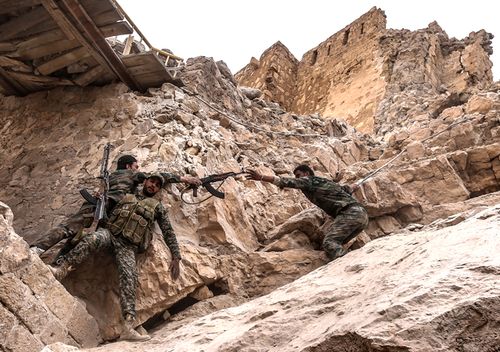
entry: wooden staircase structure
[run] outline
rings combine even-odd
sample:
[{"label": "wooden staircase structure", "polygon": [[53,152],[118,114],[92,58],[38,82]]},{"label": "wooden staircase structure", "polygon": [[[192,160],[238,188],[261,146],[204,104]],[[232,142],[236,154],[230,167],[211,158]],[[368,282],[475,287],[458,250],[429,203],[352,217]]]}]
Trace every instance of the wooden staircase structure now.
[{"label": "wooden staircase structure", "polygon": [[[183,85],[176,75],[183,60],[169,52],[153,48],[125,12],[115,0],[0,0],[0,93],[4,95],[24,95],[37,91],[50,89],[59,86],[73,86],[102,85],[118,80],[122,81],[132,90],[143,91],[150,87],[157,87],[166,82]],[[117,41],[116,37],[129,35],[123,43]],[[140,42],[134,40],[134,34],[139,34]]]}]

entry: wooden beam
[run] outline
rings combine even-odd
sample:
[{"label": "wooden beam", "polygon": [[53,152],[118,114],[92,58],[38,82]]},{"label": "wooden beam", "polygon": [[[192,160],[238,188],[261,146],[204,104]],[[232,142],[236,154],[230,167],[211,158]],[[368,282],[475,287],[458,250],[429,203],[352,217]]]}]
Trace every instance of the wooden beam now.
[{"label": "wooden beam", "polygon": [[7,68],[13,71],[26,72],[33,72],[33,71],[32,67],[28,65],[21,61],[16,60],[8,57],[2,56],[0,56],[0,67]]},{"label": "wooden beam", "polygon": [[102,13],[114,10],[116,11],[113,5],[109,0],[105,1],[101,0],[79,0],[80,3],[84,9],[92,18],[96,15]]},{"label": "wooden beam", "polygon": [[92,16],[92,20],[98,27],[109,24],[119,21],[123,20],[123,17],[115,10],[111,10]]},{"label": "wooden beam", "polygon": [[[61,29],[56,29],[30,38],[18,44],[16,54],[10,55],[13,57],[22,56],[20,57],[32,58],[43,57],[30,52],[40,50],[49,54],[59,52],[57,51],[50,52],[50,50],[44,49],[41,48],[45,46],[52,46],[55,41],[60,43],[57,45],[64,45],[59,42],[66,41],[66,36]],[[134,33],[133,30],[129,24],[125,22],[118,22],[100,28],[103,36],[108,37]],[[0,52],[1,50],[1,43],[0,45]],[[10,43],[5,43],[11,45]]]},{"label": "wooden beam", "polygon": [[68,86],[73,85],[73,82],[67,79],[55,77],[30,74],[14,72],[9,72],[9,74],[19,82],[23,84],[29,91],[33,91],[61,86]]},{"label": "wooden beam", "polygon": [[54,30],[58,28],[57,24],[53,21],[51,20],[47,20],[47,21],[39,23],[36,25],[17,34],[12,38],[11,37],[11,42],[13,39],[20,40],[18,39],[28,38],[38,34],[43,33]]},{"label": "wooden beam", "polygon": [[5,90],[11,93],[9,93],[9,94],[22,96],[27,94],[29,91],[7,73],[7,71],[0,67],[0,83]]},{"label": "wooden beam", "polygon": [[81,74],[76,77],[73,81],[76,85],[84,87],[88,85],[100,77],[105,73],[105,69],[101,66],[95,66],[87,71],[87,72]]},{"label": "wooden beam", "polygon": [[84,47],[80,47],[76,49],[64,54],[37,67],[36,71],[43,75],[48,75],[67,66],[77,62],[86,57],[91,55]]},{"label": "wooden beam", "polygon": [[1,42],[0,45],[0,52],[4,53],[8,52],[12,52],[12,51],[16,50],[16,46],[12,43],[8,42]]},{"label": "wooden beam", "polygon": [[2,0],[4,1],[0,1],[0,14],[6,14],[17,11],[21,9],[34,6],[40,4],[40,0]]},{"label": "wooden beam", "polygon": [[130,53],[134,39],[133,35],[129,35],[126,40],[125,43],[124,48],[122,54],[123,56],[130,54]]},{"label": "wooden beam", "polygon": [[41,0],[43,5],[47,10],[51,16],[61,29],[67,37],[73,39],[73,38],[78,40],[84,48],[86,48],[92,56],[97,62],[108,70],[112,74],[116,74],[113,68],[101,55],[85,38],[66,16],[57,5],[54,0]]},{"label": "wooden beam", "polygon": [[132,89],[137,90],[143,90],[143,87],[140,86],[128,72],[126,67],[120,58],[108,44],[96,25],[81,6],[76,0],[60,0],[71,14],[76,23],[80,24],[88,38],[91,39],[98,49],[100,53],[108,63],[109,66],[112,67],[117,76]]},{"label": "wooden beam", "polygon": [[15,56],[20,58],[24,60],[31,60],[51,55],[60,53],[80,47],[82,45],[76,40],[61,40],[59,41],[51,42],[51,43],[33,48],[30,48],[16,51]]},{"label": "wooden beam", "polygon": [[16,37],[16,35],[36,25],[45,21],[49,21],[50,18],[44,8],[40,6],[38,6],[30,11],[26,13],[12,19],[4,24],[0,25],[0,40],[5,41]]}]

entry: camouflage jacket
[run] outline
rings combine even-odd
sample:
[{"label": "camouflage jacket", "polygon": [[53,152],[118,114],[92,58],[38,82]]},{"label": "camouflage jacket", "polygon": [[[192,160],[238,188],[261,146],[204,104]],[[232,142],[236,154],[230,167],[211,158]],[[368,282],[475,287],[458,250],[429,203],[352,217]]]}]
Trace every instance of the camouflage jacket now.
[{"label": "camouflage jacket", "polygon": [[[117,170],[111,173],[109,177],[109,188],[108,197],[113,200],[117,204],[122,199],[125,194],[129,193],[133,194],[136,193],[137,186],[143,183],[146,178],[150,175],[142,172],[137,172],[130,169],[120,169],[122,170]],[[164,186],[169,183],[177,183],[181,182],[179,176],[169,173],[160,172],[165,181]]]},{"label": "camouflage jacket", "polygon": [[[159,202],[155,209],[154,220],[156,220],[159,226],[163,236],[164,241],[170,250],[173,257],[181,259],[179,247],[175,234],[168,217],[168,213],[164,206]],[[147,197],[142,194],[136,194],[136,198],[139,200],[145,199]]]},{"label": "camouflage jacket", "polygon": [[276,177],[273,183],[280,188],[293,188],[300,189],[303,193],[311,202],[319,207],[331,216],[335,217],[341,209],[352,204],[360,204],[347,191],[345,186],[343,186],[331,180],[315,176],[298,178]]}]

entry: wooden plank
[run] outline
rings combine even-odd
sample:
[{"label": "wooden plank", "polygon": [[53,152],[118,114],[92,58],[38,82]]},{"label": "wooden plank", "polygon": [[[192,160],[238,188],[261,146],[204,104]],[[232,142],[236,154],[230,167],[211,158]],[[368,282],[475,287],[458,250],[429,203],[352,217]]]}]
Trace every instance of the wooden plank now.
[{"label": "wooden plank", "polygon": [[130,53],[134,39],[133,35],[129,35],[126,40],[125,43],[124,48],[122,54],[122,55],[126,55],[130,54]]},{"label": "wooden plank", "polygon": [[32,67],[22,62],[8,57],[2,56],[0,56],[0,67],[7,68],[12,71],[27,72],[33,72],[33,71]]},{"label": "wooden plank", "polygon": [[0,14],[7,14],[12,12],[21,10],[21,9],[34,6],[40,4],[40,0],[2,0],[4,1],[0,1]]},{"label": "wooden plank", "polygon": [[70,13],[75,22],[82,27],[86,35],[93,43],[117,76],[132,89],[139,90],[144,90],[133,78],[128,72],[120,57],[113,50],[102,35],[99,29],[78,2],[77,0],[61,0],[61,2]]},{"label": "wooden plank", "polygon": [[67,37],[72,39],[74,38],[78,40],[88,51],[97,62],[104,67],[110,72],[114,74],[115,72],[113,68],[98,51],[94,48],[92,44],[88,42],[85,38],[66,16],[57,5],[54,0],[41,0],[43,5],[47,10],[56,23],[60,26],[61,29]]},{"label": "wooden plank", "polygon": [[16,35],[38,24],[46,21],[50,21],[50,17],[43,7],[39,6],[30,11],[26,13],[12,19],[4,24],[0,25],[0,40],[5,41],[16,37]]},{"label": "wooden plank", "polygon": [[122,60],[128,68],[135,66],[150,65],[156,65],[159,67],[164,67],[163,63],[159,59],[153,52],[142,52],[144,53],[133,54],[122,57]]},{"label": "wooden plank", "polygon": [[144,65],[129,67],[128,66],[128,71],[132,73],[134,75],[139,75],[151,73],[159,73],[164,72],[166,71],[165,67],[159,67],[155,65],[146,64]]},{"label": "wooden plank", "polygon": [[53,88],[59,86],[64,86],[73,85],[73,82],[67,79],[60,78],[56,77],[36,75],[32,74],[13,72],[9,72],[10,75],[30,91],[34,91]]},{"label": "wooden plank", "polygon": [[100,0],[80,0],[80,3],[87,13],[92,17],[98,14],[105,12],[116,10],[112,3],[111,2],[107,0],[106,1]]},{"label": "wooden plank", "polygon": [[12,43],[8,42],[1,42],[0,45],[0,52],[4,53],[8,52],[12,52],[12,51],[16,50],[16,46]]},{"label": "wooden plank", "polygon": [[51,20],[47,20],[36,25],[19,33],[11,39],[19,39],[28,38],[41,33],[47,32],[53,30],[58,29],[58,28],[57,24],[53,21]]},{"label": "wooden plank", "polygon": [[[40,56],[33,54],[29,55],[31,50],[36,50],[40,47],[46,45],[51,46],[53,42],[57,41],[66,40],[66,36],[61,29],[56,29],[30,38],[18,44],[16,56],[31,57],[35,58]],[[125,22],[118,22],[100,28],[101,32],[105,37],[109,37],[133,33],[133,30],[129,24]],[[55,54],[57,51],[53,51]]]},{"label": "wooden plank", "polygon": [[22,85],[18,82],[17,82],[15,78],[11,77],[12,72],[8,72],[2,68],[0,66],[0,83],[5,90],[9,92],[13,95],[26,95],[29,91]]},{"label": "wooden plank", "polygon": [[100,77],[105,73],[105,69],[101,66],[99,65],[90,69],[86,72],[81,74],[76,77],[73,81],[76,85],[84,87],[88,85]]},{"label": "wooden plank", "polygon": [[17,52],[27,53],[30,49],[38,47],[55,41],[66,40],[67,38],[63,32],[63,31],[59,29],[54,30],[35,35],[17,44]]},{"label": "wooden plank", "polygon": [[111,23],[113,24],[106,25],[99,27],[100,30],[103,36],[106,38],[121,35],[130,34],[134,33],[132,28],[127,22],[121,21],[122,22]]},{"label": "wooden plank", "polygon": [[67,66],[77,62],[83,58],[90,55],[90,53],[84,47],[80,47],[76,49],[62,55],[41,65],[37,67],[36,71],[43,75],[48,75],[54,72]]},{"label": "wooden plank", "polygon": [[76,40],[61,40],[33,48],[30,48],[16,51],[16,56],[24,60],[31,60],[55,54],[60,53],[80,47],[82,45]]},{"label": "wooden plank", "polygon": [[123,19],[123,15],[122,17],[116,10],[110,10],[112,11],[108,11],[92,16],[92,20],[95,24],[95,25],[99,27],[113,23],[124,20]]}]

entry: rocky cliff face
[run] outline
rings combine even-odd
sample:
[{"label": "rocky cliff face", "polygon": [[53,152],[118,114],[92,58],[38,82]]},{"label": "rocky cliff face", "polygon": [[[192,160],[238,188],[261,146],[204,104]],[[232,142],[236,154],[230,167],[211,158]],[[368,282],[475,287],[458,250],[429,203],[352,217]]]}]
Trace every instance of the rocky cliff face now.
[{"label": "rocky cliff face", "polygon": [[84,304],[67,292],[61,284],[55,281],[48,269],[36,254],[31,253],[26,242],[15,233],[12,227],[13,214],[5,204],[0,202],[0,347],[2,351],[38,351],[48,344],[60,342],[82,347],[90,347],[95,346],[101,341],[95,319],[88,314]]},{"label": "rocky cliff face", "polygon": [[[83,186],[93,188],[104,143],[113,143],[112,160],[124,153],[136,154],[146,172],[159,169],[182,174],[204,175],[253,167],[267,174],[288,175],[297,163],[310,163],[318,174],[348,183],[358,180],[399,153],[400,157],[362,186],[355,196],[369,209],[370,226],[350,247],[356,250],[372,240],[371,244],[307,276],[275,293],[270,293],[327,263],[318,245],[332,220],[309,204],[300,193],[250,181],[230,179],[221,186],[227,199],[210,199],[198,205],[183,204],[180,197],[182,186],[174,185],[161,193],[184,253],[179,281],[171,281],[168,269],[170,254],[158,237],[147,253],[137,258],[141,281],[138,296],[138,321],[151,330],[166,319],[170,322],[156,333],[156,349],[189,350],[253,350],[302,350],[306,351],[343,350],[334,343],[354,343],[371,348],[417,351],[420,340],[446,349],[454,343],[442,332],[474,315],[472,306],[477,303],[485,341],[483,346],[471,331],[469,343],[477,350],[490,346],[498,314],[485,311],[498,309],[498,288],[492,284],[498,273],[495,252],[487,252],[482,245],[465,255],[466,247],[477,241],[475,226],[492,239],[490,248],[495,248],[498,222],[494,207],[483,220],[474,216],[449,232],[437,228],[459,223],[478,210],[498,203],[500,184],[500,94],[497,84],[471,94],[429,93],[424,89],[388,90],[379,108],[388,116],[378,127],[385,135],[366,136],[340,120],[323,120],[318,114],[299,115],[285,111],[279,104],[268,102],[249,90],[240,90],[225,64],[204,57],[189,60],[183,72],[184,89],[167,84],[142,96],[128,91],[121,85],[81,89],[58,89],[21,98],[9,97],[0,99],[1,142],[0,199],[13,209],[15,232],[31,243],[65,216],[77,210],[81,202],[77,190]],[[100,253],[72,273],[63,283],[65,289],[82,300],[99,327],[99,333],[104,340],[116,339],[120,325],[116,270],[108,253]],[[187,329],[199,330],[197,337],[176,329],[189,321],[219,309],[235,306],[261,295],[258,301],[218,313],[239,331],[228,329],[228,335],[249,336],[244,338],[217,338],[223,332],[208,326],[218,315],[202,318]],[[17,252],[21,242],[36,274],[46,278],[48,285],[63,289],[14,234],[5,240],[4,250]],[[424,287],[443,299],[426,306],[426,296],[406,306],[410,297],[419,297],[421,282],[429,282]],[[366,330],[362,331],[362,305],[371,304],[372,319]],[[272,331],[279,324],[289,331],[256,341],[256,336],[265,330]],[[483,284],[473,288],[459,279],[471,271]],[[39,304],[41,300],[33,283],[26,283],[26,297]],[[12,315],[16,309],[4,303],[16,295],[9,290],[0,301]],[[285,312],[275,321],[267,306],[281,306]],[[0,340],[1,348],[16,351],[32,351],[18,342],[13,349]],[[306,309],[299,297],[308,289],[312,304]],[[441,286],[436,280],[448,272],[454,274]],[[0,322],[11,329],[18,323],[1,317]],[[81,347],[82,343],[61,337],[56,340]],[[307,316],[302,326],[289,316]],[[402,111],[412,111],[418,118],[404,118]],[[67,350],[65,346],[53,345],[45,350]],[[259,314],[250,315],[247,310],[258,306]],[[97,341],[98,331],[87,328],[93,337]],[[321,301],[326,295],[340,300]],[[115,348],[136,348],[122,343]],[[414,270],[409,279],[401,273]],[[488,268],[479,271],[479,260]],[[434,252],[434,246],[442,246],[442,252]],[[472,292],[468,302],[463,292]],[[399,280],[405,293],[398,292]],[[343,325],[331,324],[341,318]],[[376,273],[380,280],[368,279]],[[55,340],[39,340],[45,345]],[[456,258],[447,256],[457,250]],[[382,297],[394,297],[390,303]],[[461,237],[452,237],[459,230]]]},{"label": "rocky cliff face", "polygon": [[[326,118],[341,118],[361,131],[368,133],[378,132],[382,136],[386,131],[380,129],[386,118],[384,110],[379,109],[398,92],[420,89],[430,96],[437,96],[442,93],[459,94],[484,89],[492,83],[491,61],[488,56],[492,54],[491,41],[492,35],[483,31],[473,32],[463,40],[451,38],[434,22],[424,29],[416,31],[387,29],[385,15],[382,10],[374,8],[302,56],[298,64],[294,58],[282,44],[273,46],[264,52],[259,60],[252,59],[251,63],[235,75],[240,85],[262,89],[267,100],[279,103],[287,110],[302,114],[319,113]],[[409,114],[408,119],[416,117]]]}]

